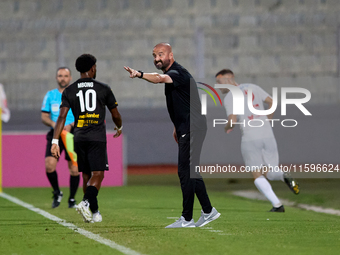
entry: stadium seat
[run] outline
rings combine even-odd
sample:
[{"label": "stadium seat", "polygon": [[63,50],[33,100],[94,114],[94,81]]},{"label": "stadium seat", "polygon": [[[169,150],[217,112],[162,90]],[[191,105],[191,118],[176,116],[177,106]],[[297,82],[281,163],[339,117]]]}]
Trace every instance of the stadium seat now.
[{"label": "stadium seat", "polygon": [[283,75],[296,74],[300,72],[300,67],[298,64],[297,57],[294,55],[282,55],[280,58],[280,66],[281,72],[279,73]]},{"label": "stadium seat", "polygon": [[328,54],[326,55],[321,55],[319,61],[320,61],[320,65],[322,69],[322,71],[326,74],[333,73],[333,74],[337,72],[337,56],[334,54]]},{"label": "stadium seat", "polygon": [[271,76],[264,76],[260,75],[262,76],[257,76],[254,82],[256,84],[261,87],[270,94],[271,94],[272,89],[271,88],[276,86],[275,83],[275,78]]},{"label": "stadium seat", "polygon": [[275,56],[271,55],[262,55],[259,62],[259,67],[262,73],[265,74],[269,75],[270,74],[277,74],[280,72],[280,68],[278,63],[278,59]]},{"label": "stadium seat", "polygon": [[257,37],[249,34],[249,35],[240,36],[239,39],[239,47],[243,49],[244,49],[243,53],[250,52],[254,52],[255,49],[256,51],[257,43]]},{"label": "stadium seat", "polygon": [[257,17],[254,15],[241,15],[240,17],[239,24],[240,26],[245,27],[252,27],[257,25]]},{"label": "stadium seat", "polygon": [[14,10],[14,6],[13,1],[9,0],[5,1],[2,1],[1,4],[1,18],[4,19],[8,19],[13,17]]},{"label": "stadium seat", "polygon": [[234,7],[232,2],[234,1],[230,0],[227,0],[229,1],[223,0],[216,0],[216,8],[219,10],[223,10],[223,12],[231,12],[232,8]]},{"label": "stadium seat", "polygon": [[239,62],[240,74],[245,75],[257,74],[260,70],[258,67],[260,66],[256,64],[259,62],[257,57],[252,56],[242,56],[239,58]]}]

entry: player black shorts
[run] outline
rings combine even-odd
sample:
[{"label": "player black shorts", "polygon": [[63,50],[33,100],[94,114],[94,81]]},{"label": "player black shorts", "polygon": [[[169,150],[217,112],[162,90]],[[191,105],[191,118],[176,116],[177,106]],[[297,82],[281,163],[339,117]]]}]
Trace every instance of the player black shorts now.
[{"label": "player black shorts", "polygon": [[79,172],[90,173],[93,171],[105,171],[109,170],[107,155],[107,151],[106,142],[88,141],[84,142],[75,142],[74,145],[75,151],[77,154],[78,170]]},{"label": "player black shorts", "polygon": [[[47,143],[46,145],[45,158],[51,156],[53,157],[51,153],[51,149],[53,136],[54,129],[52,129],[47,133],[46,137]],[[59,140],[60,153],[65,150],[65,158],[67,161],[71,161],[70,157],[69,157],[68,153],[67,153],[61,138]]]}]

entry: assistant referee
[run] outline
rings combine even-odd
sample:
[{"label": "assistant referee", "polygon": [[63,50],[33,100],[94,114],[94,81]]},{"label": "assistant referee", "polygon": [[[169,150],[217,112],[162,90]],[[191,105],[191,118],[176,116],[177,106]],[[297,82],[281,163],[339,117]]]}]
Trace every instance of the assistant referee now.
[{"label": "assistant referee", "polygon": [[[169,43],[158,43],[153,50],[154,63],[157,69],[162,70],[164,74],[152,73],[145,73],[125,66],[124,69],[130,73],[130,78],[141,78],[147,81],[155,84],[160,83],[165,83],[165,92],[167,107],[171,120],[174,125],[173,137],[178,144],[178,174],[181,186],[183,199],[183,207],[182,216],[174,223],[165,228],[202,227],[213,220],[217,219],[220,215],[215,208],[212,207],[209,199],[203,179],[199,176],[189,176],[194,173],[193,167],[199,165],[199,162],[202,145],[205,137],[207,128],[205,116],[200,114],[201,105],[197,89],[196,83],[190,73],[183,67],[174,60],[172,49]],[[202,208],[201,218],[195,223],[192,217],[193,213],[194,197],[196,193]]]}]

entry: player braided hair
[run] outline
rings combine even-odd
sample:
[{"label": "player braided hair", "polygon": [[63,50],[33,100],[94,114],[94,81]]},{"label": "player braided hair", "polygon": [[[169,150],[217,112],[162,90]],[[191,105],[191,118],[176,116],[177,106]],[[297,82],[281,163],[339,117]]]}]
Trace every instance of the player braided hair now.
[{"label": "player braided hair", "polygon": [[80,73],[84,73],[88,71],[92,68],[93,65],[95,65],[97,60],[93,55],[89,54],[82,54],[82,55],[78,57],[75,63],[76,70],[80,72]]}]

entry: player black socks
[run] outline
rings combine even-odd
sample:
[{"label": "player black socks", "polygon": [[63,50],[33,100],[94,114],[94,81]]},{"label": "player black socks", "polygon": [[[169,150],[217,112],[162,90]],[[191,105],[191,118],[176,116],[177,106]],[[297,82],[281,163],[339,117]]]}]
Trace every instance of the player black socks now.
[{"label": "player black socks", "polygon": [[76,193],[79,185],[80,178],[79,174],[78,176],[70,176],[70,195],[69,199],[74,199]]},{"label": "player black socks", "polygon": [[46,172],[48,179],[54,191],[60,191],[59,188],[58,181],[57,172],[55,171],[51,173],[48,173]]},{"label": "player black socks", "polygon": [[83,200],[88,200],[90,204],[90,209],[92,212],[93,213],[97,211],[98,211],[98,203],[97,199],[98,191],[96,187],[92,186],[88,186],[85,193]]}]

